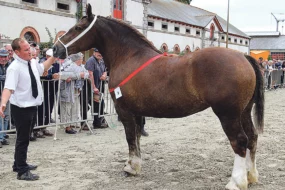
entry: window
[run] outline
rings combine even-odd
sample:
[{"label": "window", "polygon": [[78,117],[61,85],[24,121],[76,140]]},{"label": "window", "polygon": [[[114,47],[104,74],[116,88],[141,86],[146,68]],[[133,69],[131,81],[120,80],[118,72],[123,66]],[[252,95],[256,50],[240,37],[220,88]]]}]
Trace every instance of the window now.
[{"label": "window", "polygon": [[200,30],[196,30],[196,36],[200,36]]},{"label": "window", "polygon": [[63,10],[67,10],[68,12],[69,8],[69,5],[68,4],[58,3],[57,4],[57,8]]},{"label": "window", "polygon": [[186,28],[186,34],[190,34],[190,29],[188,28]]},{"label": "window", "polygon": [[240,44],[243,44],[243,40],[240,40]]},{"label": "window", "polygon": [[271,55],[272,59],[281,60],[285,60],[285,52],[271,52]]},{"label": "window", "polygon": [[237,39],[234,39],[234,42],[237,43]]},{"label": "window", "polygon": [[37,0],[22,0],[22,2],[31,3],[36,4],[37,2]]},{"label": "window", "polygon": [[228,38],[228,41],[231,42],[231,38]]},{"label": "window", "polygon": [[245,41],[245,44],[248,45],[248,41]]},{"label": "window", "polygon": [[224,40],[225,40],[225,36],[222,36],[221,39]]},{"label": "window", "polygon": [[24,38],[29,42],[34,42],[35,40],[35,38],[32,32],[27,32],[24,34]]},{"label": "window", "polygon": [[175,26],[174,29],[175,32],[179,32],[180,30],[179,26]]},{"label": "window", "polygon": [[148,26],[150,27],[154,27],[154,22],[150,21],[148,21]]},{"label": "window", "polygon": [[168,29],[168,25],[166,24],[162,24],[162,28],[163,30],[167,30]]}]

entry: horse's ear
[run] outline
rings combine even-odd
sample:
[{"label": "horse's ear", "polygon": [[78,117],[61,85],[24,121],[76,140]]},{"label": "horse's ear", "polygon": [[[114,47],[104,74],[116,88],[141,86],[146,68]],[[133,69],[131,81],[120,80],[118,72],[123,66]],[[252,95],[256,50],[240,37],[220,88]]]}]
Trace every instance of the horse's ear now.
[{"label": "horse's ear", "polygon": [[92,8],[90,4],[88,3],[86,7],[86,13],[88,18],[92,18],[93,16],[92,12]]}]

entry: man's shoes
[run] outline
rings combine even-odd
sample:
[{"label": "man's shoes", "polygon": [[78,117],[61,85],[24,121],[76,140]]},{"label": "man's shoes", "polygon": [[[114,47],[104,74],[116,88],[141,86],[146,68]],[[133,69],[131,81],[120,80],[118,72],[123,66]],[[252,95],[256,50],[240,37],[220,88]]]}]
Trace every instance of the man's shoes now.
[{"label": "man's shoes", "polygon": [[34,181],[39,179],[39,176],[35,174],[32,174],[28,169],[28,171],[21,175],[17,175],[17,179],[19,180]]},{"label": "man's shoes", "polygon": [[97,125],[93,124],[93,128],[96,129],[108,128],[108,125],[106,123],[103,123],[99,124],[95,124]]},{"label": "man's shoes", "polygon": [[4,140],[0,143],[3,145],[9,145],[9,141],[5,139],[2,139]]},{"label": "man's shoes", "polygon": [[37,138],[35,137],[33,132],[32,132],[30,137],[30,141],[36,141]]},{"label": "man's shoes", "polygon": [[150,135],[144,130],[142,130],[141,133],[142,136],[146,136],[146,137]]},{"label": "man's shoes", "polygon": [[54,134],[49,131],[50,130],[44,129],[43,128],[42,133],[46,136],[53,136]]},{"label": "man's shoes", "polygon": [[[33,170],[37,169],[38,166],[36,165],[32,165],[28,164],[29,170]],[[18,172],[18,168],[14,168],[14,165],[13,167],[13,172]]]},{"label": "man's shoes", "polygon": [[6,139],[9,139],[9,135],[5,134],[7,135],[4,135],[5,140]]},{"label": "man's shoes", "polygon": [[36,131],[34,131],[34,136],[37,138],[45,138],[44,133],[40,130]]},{"label": "man's shoes", "polygon": [[70,134],[76,134],[78,132],[76,131],[71,128],[70,129],[66,129],[65,132],[65,133]]}]

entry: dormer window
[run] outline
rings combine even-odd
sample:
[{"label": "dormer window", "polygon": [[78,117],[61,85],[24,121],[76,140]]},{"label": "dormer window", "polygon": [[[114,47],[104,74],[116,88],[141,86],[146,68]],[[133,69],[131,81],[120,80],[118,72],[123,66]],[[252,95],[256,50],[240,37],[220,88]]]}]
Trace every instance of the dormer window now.
[{"label": "dormer window", "polygon": [[179,32],[180,30],[179,26],[175,26],[174,29],[175,32]]},{"label": "dormer window", "polygon": [[186,33],[185,31],[186,34],[190,34],[190,29],[188,28],[186,28]]},{"label": "dormer window", "polygon": [[148,27],[154,27],[154,22],[152,21],[148,21]]}]

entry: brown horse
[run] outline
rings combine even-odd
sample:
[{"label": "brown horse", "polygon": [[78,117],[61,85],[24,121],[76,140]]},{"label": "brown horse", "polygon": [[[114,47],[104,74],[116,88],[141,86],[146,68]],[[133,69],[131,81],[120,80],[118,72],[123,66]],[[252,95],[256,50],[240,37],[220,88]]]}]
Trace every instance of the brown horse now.
[{"label": "brown horse", "polygon": [[[140,132],[140,124],[143,116],[173,118],[184,117],[201,111],[211,107],[213,111],[217,115],[235,153],[234,167],[230,181],[227,185],[226,189],[247,189],[249,183],[257,182],[258,175],[255,156],[257,145],[258,131],[263,131],[264,100],[263,85],[263,78],[257,64],[254,59],[239,52],[223,48],[206,48],[188,55],[173,57],[161,56],[144,68],[123,85],[120,86],[122,97],[116,98],[115,93],[111,93],[117,112],[124,126],[126,137],[129,147],[129,158],[123,171],[135,175],[139,173],[141,169]],[[121,21],[115,19],[92,15],[91,5],[87,5],[87,15],[83,18],[54,44],[54,56],[64,58],[69,54],[87,50],[93,47],[97,47],[104,57],[105,63],[110,72],[109,88],[115,88],[132,73],[149,60],[161,53],[141,34],[135,29]],[[255,103],[256,128],[254,127],[251,116],[251,111]]]}]

